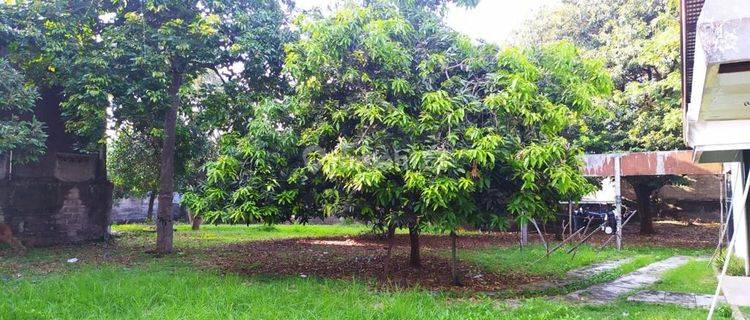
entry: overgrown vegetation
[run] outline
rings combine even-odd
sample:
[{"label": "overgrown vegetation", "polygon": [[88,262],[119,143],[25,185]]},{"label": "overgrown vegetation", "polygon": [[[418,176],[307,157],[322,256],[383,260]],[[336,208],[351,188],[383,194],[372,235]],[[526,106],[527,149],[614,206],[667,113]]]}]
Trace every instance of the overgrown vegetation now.
[{"label": "overgrown vegetation", "polygon": [[373,292],[365,284],[356,282],[297,278],[248,278],[233,276],[222,276],[211,272],[197,271],[177,262],[160,261],[136,268],[109,267],[99,268],[86,268],[61,275],[55,275],[34,280],[13,280],[1,282],[0,287],[4,293],[4,299],[0,300],[0,318],[21,320],[46,318],[67,319],[176,319],[180,318],[201,319],[227,318],[238,319],[404,319],[612,319],[627,318],[650,319],[704,319],[707,311],[669,306],[656,306],[621,301],[607,306],[575,306],[565,303],[537,299],[525,300],[516,308],[482,297],[469,300],[455,299],[419,290],[411,290],[388,292]]},{"label": "overgrown vegetation", "polygon": [[304,221],[312,216],[342,215],[370,223],[390,237],[397,228],[409,228],[412,249],[410,259],[413,266],[420,266],[419,230],[431,226],[449,232],[454,239],[461,224],[500,228],[512,221],[549,220],[560,199],[577,199],[594,188],[579,174],[581,147],[569,132],[585,132],[584,115],[604,114],[597,99],[611,90],[611,81],[599,62],[584,58],[576,48],[566,42],[527,50],[473,44],[469,39],[445,26],[439,13],[419,2],[383,1],[362,6],[346,5],[329,16],[303,16],[297,19],[301,39],[287,45],[285,66],[293,80],[295,92],[282,103],[270,102],[256,109],[256,117],[249,122],[246,134],[225,134],[219,158],[207,165],[207,181],[198,192],[188,194],[185,203],[195,212],[211,221],[236,223]]}]

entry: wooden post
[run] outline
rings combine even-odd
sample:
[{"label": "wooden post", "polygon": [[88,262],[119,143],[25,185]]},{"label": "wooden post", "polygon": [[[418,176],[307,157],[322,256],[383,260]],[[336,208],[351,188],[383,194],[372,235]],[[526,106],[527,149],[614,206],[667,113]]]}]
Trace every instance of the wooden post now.
[{"label": "wooden post", "polygon": [[525,222],[522,222],[520,226],[521,236],[521,244],[522,246],[526,246],[528,243],[528,222],[524,221]]},{"label": "wooden post", "polygon": [[616,230],[616,241],[617,249],[620,250],[622,249],[622,215],[621,180],[621,156],[618,155],[615,159],[614,165],[615,185],[615,208]]}]

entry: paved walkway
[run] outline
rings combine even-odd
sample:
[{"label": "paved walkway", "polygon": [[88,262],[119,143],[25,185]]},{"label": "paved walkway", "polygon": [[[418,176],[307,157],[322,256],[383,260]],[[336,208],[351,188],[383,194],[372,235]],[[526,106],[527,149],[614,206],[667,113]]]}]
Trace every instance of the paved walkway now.
[{"label": "paved walkway", "polygon": [[566,276],[561,279],[543,281],[529,284],[522,288],[526,291],[540,291],[557,287],[563,287],[580,281],[591,276],[616,269],[622,265],[631,262],[633,258],[627,258],[625,259],[615,260],[594,264],[567,272]]},{"label": "paved walkway", "polygon": [[636,290],[650,285],[658,281],[664,272],[683,265],[689,261],[690,257],[680,256],[675,256],[646,266],[613,281],[607,283],[595,285],[572,293],[565,296],[566,300],[596,304],[605,304],[613,301],[621,296]]},{"label": "paved walkway", "polygon": [[[711,295],[707,295],[687,293],[681,293],[662,291],[645,290],[647,291],[641,291],[627,298],[628,301],[632,301],[649,303],[668,304],[674,304],[689,308],[700,308],[709,309],[712,302],[713,296]],[[722,297],[720,297],[719,303],[724,303],[727,301]]]}]

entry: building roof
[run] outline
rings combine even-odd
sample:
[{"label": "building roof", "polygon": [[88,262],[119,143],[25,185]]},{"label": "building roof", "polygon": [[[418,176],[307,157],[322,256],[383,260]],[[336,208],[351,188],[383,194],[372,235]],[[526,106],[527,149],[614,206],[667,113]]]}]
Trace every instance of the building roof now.
[{"label": "building roof", "polygon": [[687,106],[690,101],[691,93],[693,70],[695,49],[696,37],[696,26],[704,4],[705,0],[681,0],[681,40],[682,68],[682,85],[683,107],[686,111]]},{"label": "building roof", "polygon": [[693,163],[693,152],[689,150],[676,150],[674,151],[640,152],[617,154],[587,154],[583,156],[584,165],[583,172],[584,176],[601,177],[615,176],[615,164],[616,158],[621,158],[620,176],[648,176],[671,175],[714,175],[723,173],[723,165],[715,163]]}]

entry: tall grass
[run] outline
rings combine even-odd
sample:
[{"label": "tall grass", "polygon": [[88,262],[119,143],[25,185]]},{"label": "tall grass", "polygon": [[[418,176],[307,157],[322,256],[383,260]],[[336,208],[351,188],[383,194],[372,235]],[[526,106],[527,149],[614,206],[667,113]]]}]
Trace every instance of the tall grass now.
[{"label": "tall grass", "polygon": [[288,319],[558,319],[699,319],[705,316],[705,311],[619,302],[605,307],[591,307],[573,306],[566,303],[537,299],[522,301],[520,307],[512,308],[499,301],[484,297],[458,300],[420,290],[377,292],[361,282],[326,280],[311,278],[250,278],[199,271],[172,260],[164,260],[140,267],[128,268],[111,266],[98,269],[86,268],[69,273],[36,278],[0,282],[0,319],[24,320],[29,319]]}]

